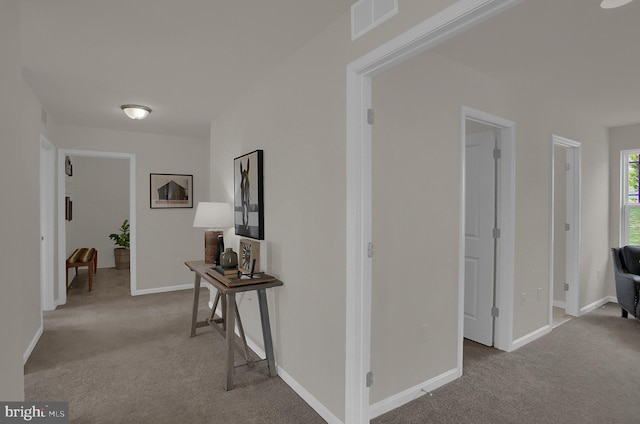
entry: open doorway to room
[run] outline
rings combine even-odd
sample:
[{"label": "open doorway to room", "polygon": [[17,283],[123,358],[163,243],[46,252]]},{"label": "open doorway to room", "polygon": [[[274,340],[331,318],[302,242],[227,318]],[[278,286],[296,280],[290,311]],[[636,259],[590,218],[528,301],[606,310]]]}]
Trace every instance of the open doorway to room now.
[{"label": "open doorway to room", "polygon": [[[69,150],[59,150],[60,174],[58,192],[59,206],[58,225],[59,289],[60,305],[67,302],[67,273],[68,271],[69,295],[86,295],[89,290],[89,267],[82,267],[74,273],[74,268],[66,269],[66,259],[78,248],[94,248],[97,253],[97,271],[93,278],[92,289],[110,292],[119,291],[130,295],[135,289],[135,155],[115,153]],[[115,243],[109,234],[122,234],[121,229],[126,219],[129,230],[129,268],[125,263],[116,269],[116,259],[114,253]],[[101,274],[111,282],[109,288],[99,286]]]},{"label": "open doorway to room", "polygon": [[554,135],[552,139],[552,219],[551,278],[550,293],[551,297],[550,314],[550,326],[555,327],[566,322],[573,316],[579,316],[579,271],[580,245],[579,241],[580,231],[580,143]]},{"label": "open doorway to room", "polygon": [[461,260],[460,273],[462,281],[460,292],[462,337],[487,346],[494,346],[502,350],[511,351],[511,333],[513,310],[513,284],[515,235],[513,226],[515,219],[515,178],[514,131],[515,123],[474,109],[463,108],[463,119],[462,144],[464,185],[463,190],[464,220],[461,224],[462,243],[465,252]]}]

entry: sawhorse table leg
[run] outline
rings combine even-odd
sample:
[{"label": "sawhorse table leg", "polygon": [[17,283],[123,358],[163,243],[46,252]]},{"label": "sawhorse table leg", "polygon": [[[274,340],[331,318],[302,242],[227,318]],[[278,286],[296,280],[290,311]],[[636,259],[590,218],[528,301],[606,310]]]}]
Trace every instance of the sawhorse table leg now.
[{"label": "sawhorse table leg", "polygon": [[277,373],[274,354],[269,315],[265,289],[259,289],[258,292],[259,305],[261,320],[264,345],[265,351],[269,372],[270,377],[275,377]]}]

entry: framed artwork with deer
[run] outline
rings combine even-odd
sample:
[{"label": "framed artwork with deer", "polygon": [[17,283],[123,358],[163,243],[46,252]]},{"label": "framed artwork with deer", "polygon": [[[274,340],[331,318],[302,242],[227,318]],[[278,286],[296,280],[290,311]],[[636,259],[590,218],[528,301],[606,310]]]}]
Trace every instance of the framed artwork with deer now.
[{"label": "framed artwork with deer", "polygon": [[264,209],[263,186],[263,150],[256,150],[252,152],[234,159],[234,216],[235,234],[238,235],[260,240],[264,240]]}]

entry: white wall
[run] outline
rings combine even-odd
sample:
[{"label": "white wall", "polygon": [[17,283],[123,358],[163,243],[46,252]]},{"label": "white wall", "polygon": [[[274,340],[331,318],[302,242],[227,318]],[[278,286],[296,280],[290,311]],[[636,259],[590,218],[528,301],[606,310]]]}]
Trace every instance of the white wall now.
[{"label": "white wall", "polygon": [[[459,212],[461,107],[469,106],[516,122],[516,230],[514,316],[513,340],[523,337],[549,324],[549,285],[551,137],[555,133],[583,143],[583,195],[581,293],[580,305],[584,306],[606,296],[609,290],[603,275],[608,259],[608,207],[603,200],[608,198],[608,151],[606,131],[578,113],[570,100],[557,99],[551,104],[542,84],[532,83],[530,87],[510,86],[492,77],[428,51],[376,77],[373,81],[373,94],[376,122],[373,128],[373,157],[374,239],[378,261],[374,260],[374,283],[372,335],[372,369],[377,380],[388,384],[372,386],[372,402],[384,399],[455,367],[457,326]],[[526,293],[526,301],[520,301],[521,293]],[[541,287],[542,297],[535,295]]]},{"label": "white wall", "polygon": [[[207,200],[209,189],[209,173],[207,163],[209,145],[207,140],[148,133],[142,133],[60,125],[56,125],[52,142],[59,148],[124,153],[132,153],[136,155],[137,267],[137,289],[142,292],[188,284],[192,284],[193,277],[184,264],[188,260],[199,259],[203,257],[202,229],[192,227],[197,201]],[[194,209],[150,209],[149,196],[150,173],[194,174]],[[102,185],[108,185],[110,181],[105,181]]]},{"label": "white wall", "polygon": [[[264,150],[265,170],[265,237],[269,252],[265,263],[266,269],[282,278],[285,286],[270,291],[277,363],[335,418],[342,420],[345,412],[346,262],[346,141],[346,67],[351,62],[454,2],[450,0],[430,1],[407,0],[400,3],[400,13],[354,42],[350,43],[350,16],[345,14],[251,89],[234,105],[211,123],[211,145],[212,201],[232,201],[233,183],[232,162],[235,157],[259,148]],[[246,297],[240,306],[246,331],[251,338],[260,343],[261,339],[255,297]],[[225,239],[235,247],[238,239],[228,234]]]},{"label": "white wall", "polygon": [[[37,208],[38,204],[23,190],[23,186],[7,183],[15,180],[18,174],[26,177],[26,186],[32,189],[31,179],[37,179],[37,173],[29,168],[32,161],[22,144],[20,129],[21,112],[16,107],[16,100],[21,98],[21,80],[19,62],[19,0],[9,0],[0,2],[0,90],[3,94],[0,98],[0,142],[3,148],[3,153],[0,157],[0,176],[3,182],[0,191],[3,200],[2,217],[0,224],[0,238],[4,241],[0,258],[0,268],[2,272],[0,287],[0,338],[2,345],[0,352],[0,399],[7,401],[12,400],[22,400],[24,396],[24,388],[22,362],[23,346],[23,329],[21,317],[24,294],[23,288],[29,278],[38,278],[38,272],[32,272],[33,266],[29,267],[25,256],[33,246],[32,232],[21,218],[23,211],[30,208]],[[37,254],[37,248],[31,255]]]},{"label": "white wall", "polygon": [[68,177],[67,192],[73,203],[73,220],[66,223],[67,231],[67,254],[80,247],[92,247],[98,250],[98,268],[111,268],[116,266],[113,253],[114,241],[107,236],[112,233],[119,233],[119,229],[123,221],[129,218],[129,160],[123,159],[84,157],[71,157],[73,168],[73,176]]}]

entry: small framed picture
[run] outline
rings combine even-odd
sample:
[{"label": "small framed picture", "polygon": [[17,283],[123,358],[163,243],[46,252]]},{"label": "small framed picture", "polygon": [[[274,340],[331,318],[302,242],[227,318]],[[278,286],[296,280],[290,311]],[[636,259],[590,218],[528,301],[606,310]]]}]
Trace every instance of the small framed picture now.
[{"label": "small framed picture", "polygon": [[239,240],[239,247],[238,270],[243,274],[259,273],[260,269],[260,244],[257,240],[245,239],[244,238]]},{"label": "small framed picture", "polygon": [[69,156],[65,156],[65,174],[68,176],[72,176],[73,174],[73,168],[70,157]]},{"label": "small framed picture", "polygon": [[65,199],[65,218],[67,221],[71,221],[72,219],[72,201],[71,201],[69,196],[66,196]]},{"label": "small framed picture", "polygon": [[193,208],[193,175],[181,174],[156,174],[152,173],[150,176],[150,208]]}]

